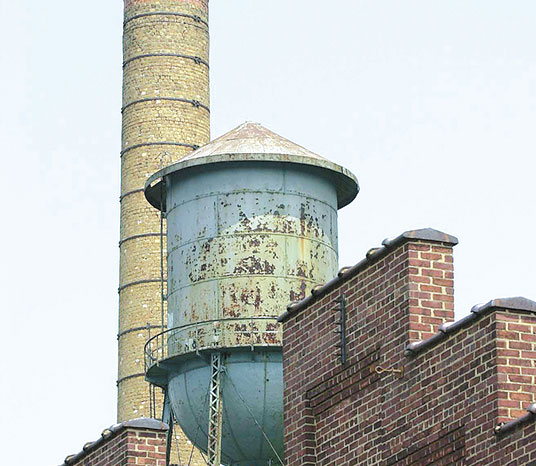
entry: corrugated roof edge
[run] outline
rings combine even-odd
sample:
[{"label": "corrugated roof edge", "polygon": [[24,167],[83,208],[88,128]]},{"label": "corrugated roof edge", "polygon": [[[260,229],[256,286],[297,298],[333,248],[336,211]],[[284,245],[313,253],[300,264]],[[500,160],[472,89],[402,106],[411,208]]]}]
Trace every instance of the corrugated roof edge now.
[{"label": "corrugated roof edge", "polygon": [[511,297],[509,298],[502,298],[494,299],[484,304],[476,304],[471,310],[470,314],[457,321],[445,323],[439,326],[439,332],[428,339],[417,342],[410,343],[406,348],[406,356],[413,356],[435,345],[469,324],[479,319],[490,312],[495,309],[505,309],[522,311],[536,313],[536,302],[523,297]]},{"label": "corrugated roof edge", "polygon": [[453,236],[431,228],[411,230],[405,232],[393,239],[385,239],[382,243],[382,247],[370,249],[367,253],[365,258],[352,267],[342,267],[335,278],[323,285],[318,285],[312,289],[311,295],[300,301],[292,303],[287,306],[287,311],[278,317],[278,322],[283,322],[320,298],[337,286],[351,278],[364,269],[384,256],[393,249],[409,241],[426,241],[447,244],[453,246],[458,244],[458,239]]},{"label": "corrugated roof edge", "polygon": [[143,429],[163,431],[167,431],[169,427],[166,423],[152,418],[138,418],[131,420],[125,421],[121,423],[113,425],[103,431],[100,438],[95,441],[86,443],[81,451],[76,454],[67,456],[61,466],[69,466],[79,461],[97,448],[106,441],[114,437],[123,430],[127,428]]}]

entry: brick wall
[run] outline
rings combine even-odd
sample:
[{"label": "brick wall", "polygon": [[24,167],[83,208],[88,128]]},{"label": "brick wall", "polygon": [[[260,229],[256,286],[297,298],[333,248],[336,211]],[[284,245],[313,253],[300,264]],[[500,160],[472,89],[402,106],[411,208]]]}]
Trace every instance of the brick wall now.
[{"label": "brick wall", "polygon": [[499,402],[499,422],[505,422],[525,414],[527,404],[534,403],[536,399],[536,316],[531,315],[503,312],[498,312],[496,316],[498,396]]},{"label": "brick wall", "polygon": [[140,418],[113,426],[103,432],[101,438],[93,442],[88,442],[78,454],[68,456],[62,466],[129,466],[133,465],[158,466],[166,466],[166,441],[168,426],[157,420],[146,418]]},{"label": "brick wall", "polygon": [[454,320],[454,303],[453,262],[452,247],[446,247],[439,243],[422,243],[414,245],[408,252],[408,266],[407,270],[409,283],[409,340],[418,341],[432,336],[443,322]]},{"label": "brick wall", "polygon": [[[477,309],[460,323],[440,325],[453,318],[452,249],[456,239],[429,229],[406,233],[368,254],[366,259],[350,269],[342,269],[340,276],[299,304],[291,306],[283,317],[284,417],[286,459],[287,465],[449,465],[453,464],[492,465],[536,464],[536,452],[528,446],[536,440],[536,416],[525,411],[536,399],[534,385],[536,304],[525,300],[494,301]],[[338,354],[340,345],[338,299],[343,293],[347,302],[347,361],[342,365]],[[521,415],[526,416],[508,432],[498,434],[495,429],[502,422],[514,421]]]}]

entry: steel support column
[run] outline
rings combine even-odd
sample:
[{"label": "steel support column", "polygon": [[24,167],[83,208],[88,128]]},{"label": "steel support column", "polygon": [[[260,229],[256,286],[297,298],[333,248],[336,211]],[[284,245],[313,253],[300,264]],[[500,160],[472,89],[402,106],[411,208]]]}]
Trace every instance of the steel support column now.
[{"label": "steel support column", "polygon": [[222,424],[222,409],[221,386],[221,376],[222,370],[221,353],[215,352],[211,354],[211,376],[209,398],[209,416],[208,439],[208,466],[220,466],[221,462],[221,446]]}]

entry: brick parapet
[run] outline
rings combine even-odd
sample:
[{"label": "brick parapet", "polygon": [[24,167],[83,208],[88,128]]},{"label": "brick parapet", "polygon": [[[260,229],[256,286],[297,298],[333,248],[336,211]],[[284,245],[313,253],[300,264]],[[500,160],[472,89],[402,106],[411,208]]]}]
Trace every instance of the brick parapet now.
[{"label": "brick parapet", "polygon": [[454,321],[454,276],[452,246],[447,243],[426,243],[422,242],[413,246],[409,253],[408,271],[409,275],[409,324],[410,330],[409,341],[419,341],[427,338],[436,333],[440,325],[447,321]]},{"label": "brick parapet", "polygon": [[498,416],[498,422],[507,422],[525,415],[528,404],[536,402],[536,315],[528,315],[505,310],[496,312],[497,358],[499,411]]},{"label": "brick parapet", "polygon": [[166,442],[168,426],[160,421],[148,418],[138,418],[115,425],[105,429],[98,440],[86,443],[79,453],[67,457],[61,466],[114,466],[141,465],[166,466]]},{"label": "brick parapet", "polygon": [[[420,245],[428,243],[430,254],[440,253],[431,249],[446,246],[434,241],[409,239],[368,258],[348,279],[342,278],[310,299],[306,306],[291,308],[283,318],[284,420],[286,459],[287,465],[382,464],[445,465],[449,464],[500,465],[528,464],[536,459],[536,453],[526,446],[536,439],[536,416],[524,410],[534,401],[533,372],[536,360],[533,356],[534,317],[529,308],[536,303],[517,299],[523,309],[511,309],[513,300],[495,300],[493,305],[480,306],[476,315],[459,323],[439,324],[439,314],[419,336],[413,333],[411,316],[429,316],[420,312],[435,307],[423,305],[414,307],[415,278],[424,275],[415,273],[413,259],[451,264],[449,251],[445,250],[442,258],[431,256],[427,259],[418,255],[425,250]],[[336,353],[340,337],[337,333],[335,302],[343,292],[347,302],[347,363],[342,365]],[[503,437],[495,432],[499,422],[514,421],[515,425]],[[448,282],[442,286],[442,296],[452,297],[452,285]],[[416,352],[405,351],[412,340],[421,335],[427,340],[412,342],[409,348],[419,348]],[[502,353],[501,348],[510,351],[512,343],[520,353]],[[452,268],[438,268],[452,274]],[[511,376],[521,376],[516,383]]]}]

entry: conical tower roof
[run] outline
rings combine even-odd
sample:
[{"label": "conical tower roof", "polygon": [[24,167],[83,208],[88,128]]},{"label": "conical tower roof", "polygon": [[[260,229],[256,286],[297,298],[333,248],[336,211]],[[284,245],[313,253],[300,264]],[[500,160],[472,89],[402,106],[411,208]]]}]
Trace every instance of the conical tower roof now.
[{"label": "conical tower roof", "polygon": [[308,157],[314,159],[327,161],[326,159],[288,140],[257,123],[253,122],[246,122],[214,140],[180,160],[182,161],[198,159],[215,155],[232,154],[277,154],[291,156]]},{"label": "conical tower roof", "polygon": [[214,140],[173,164],[159,171],[151,176],[146,183],[145,194],[148,201],[155,207],[165,209],[164,185],[161,181],[164,177],[180,171],[185,171],[199,166],[238,162],[265,163],[290,163],[316,167],[332,180],[336,187],[338,198],[338,207],[342,208],[354,199],[359,191],[359,186],[356,178],[350,171],[291,141],[269,130],[258,123],[246,122]]}]

